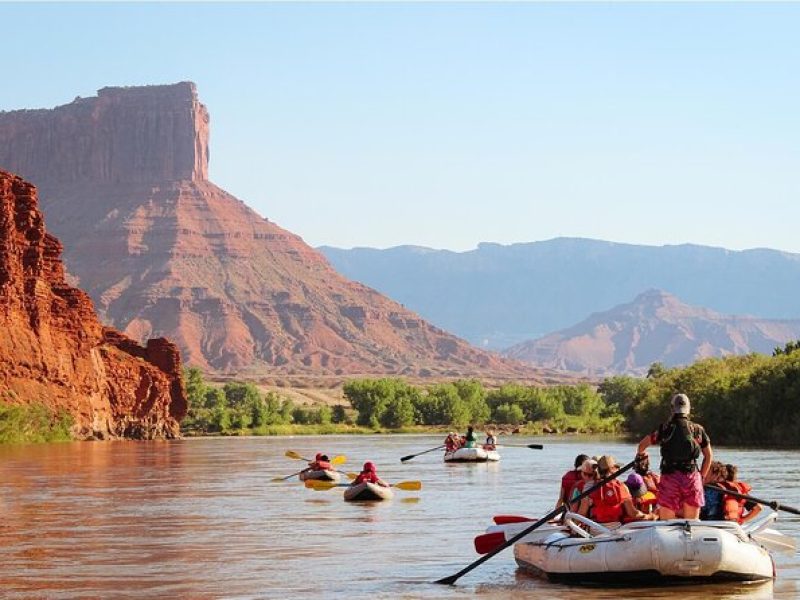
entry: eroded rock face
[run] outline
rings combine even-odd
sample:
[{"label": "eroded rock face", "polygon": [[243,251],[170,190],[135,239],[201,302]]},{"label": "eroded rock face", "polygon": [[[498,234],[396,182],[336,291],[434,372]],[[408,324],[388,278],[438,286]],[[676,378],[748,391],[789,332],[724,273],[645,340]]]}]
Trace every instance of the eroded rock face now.
[{"label": "eroded rock face", "polygon": [[179,420],[186,414],[187,402],[180,375],[180,357],[176,346],[165,339],[150,340],[144,348],[126,336],[100,324],[88,295],[66,283],[60,258],[62,250],[60,241],[46,231],[35,188],[17,176],[0,170],[0,389],[4,402],[24,403],[41,402],[57,410],[66,410],[75,417],[75,435],[80,438],[171,438],[179,435]]},{"label": "eroded rock face", "polygon": [[[198,101],[193,84],[103,89],[96,98],[82,99],[49,111],[15,111],[0,114],[0,165],[14,168],[38,184],[47,221],[64,244],[67,270],[94,300],[101,318],[139,341],[160,335],[176,341],[186,362],[206,370],[250,376],[287,375],[395,374],[468,376],[486,373],[534,379],[533,369],[480,350],[434,326],[374,290],[340,276],[320,254],[291,233],[264,219],[243,203],[207,180],[208,113]],[[65,151],[79,156],[64,158]]]}]

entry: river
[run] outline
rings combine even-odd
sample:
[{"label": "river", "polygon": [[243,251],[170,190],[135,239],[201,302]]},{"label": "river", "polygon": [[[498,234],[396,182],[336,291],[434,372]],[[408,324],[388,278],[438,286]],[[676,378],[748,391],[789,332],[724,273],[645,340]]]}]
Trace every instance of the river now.
[{"label": "river", "polygon": [[[553,508],[560,479],[578,453],[615,455],[622,465],[633,458],[634,445],[592,438],[511,438],[515,444],[543,443],[544,450],[505,447],[499,464],[443,464],[439,450],[401,464],[400,457],[439,445],[443,436],[351,436],[191,439],[168,442],[102,442],[0,447],[0,594],[4,598],[464,598],[505,599],[531,597],[565,600],[581,598],[795,598],[800,595],[798,555],[775,554],[778,576],[774,583],[746,586],[719,585],[638,589],[590,589],[551,584],[518,571],[510,549],[498,555],[447,587],[432,582],[456,572],[476,560],[472,539],[486,528],[494,514],[541,515]],[[357,471],[364,460],[376,461],[381,476],[388,481],[421,480],[423,488],[415,493],[397,490],[393,501],[363,505],[343,502],[341,490],[312,491],[295,481],[276,483],[270,479],[300,470],[304,463],[284,457],[287,449],[312,458],[317,451],[347,456],[346,470]],[[715,448],[718,459],[740,465],[740,478],[752,484],[756,496],[800,507],[800,482],[793,469],[800,464],[798,451]],[[785,533],[800,538],[800,519],[783,512],[777,526]]]}]

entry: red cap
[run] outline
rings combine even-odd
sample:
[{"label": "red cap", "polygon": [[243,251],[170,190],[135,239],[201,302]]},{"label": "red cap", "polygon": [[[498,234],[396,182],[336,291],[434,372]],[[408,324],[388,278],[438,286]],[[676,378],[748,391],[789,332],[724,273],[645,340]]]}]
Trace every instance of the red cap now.
[{"label": "red cap", "polygon": [[322,458],[323,454],[320,452],[318,452],[315,457],[315,460],[318,461]]},{"label": "red cap", "polygon": [[370,461],[368,461],[364,463],[363,470],[366,471],[375,472],[376,468],[374,463]]}]

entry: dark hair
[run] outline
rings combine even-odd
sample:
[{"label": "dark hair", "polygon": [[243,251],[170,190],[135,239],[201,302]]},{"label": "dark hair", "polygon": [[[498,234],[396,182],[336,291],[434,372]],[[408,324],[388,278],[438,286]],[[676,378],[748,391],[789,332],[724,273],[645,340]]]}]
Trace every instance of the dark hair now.
[{"label": "dark hair", "polygon": [[574,468],[576,469],[580,468],[584,461],[588,460],[590,456],[583,454],[579,454],[575,459],[574,464]]},{"label": "dark hair", "polygon": [[634,471],[638,474],[642,476],[646,475],[650,471],[649,456],[644,456],[643,458],[639,458],[635,463],[634,467]]},{"label": "dark hair", "polygon": [[321,462],[322,461],[328,461],[330,460],[328,456],[324,454],[320,457]]},{"label": "dark hair", "polygon": [[724,465],[726,470],[725,479],[727,481],[736,481],[738,473],[738,467],[735,465],[729,464]]}]

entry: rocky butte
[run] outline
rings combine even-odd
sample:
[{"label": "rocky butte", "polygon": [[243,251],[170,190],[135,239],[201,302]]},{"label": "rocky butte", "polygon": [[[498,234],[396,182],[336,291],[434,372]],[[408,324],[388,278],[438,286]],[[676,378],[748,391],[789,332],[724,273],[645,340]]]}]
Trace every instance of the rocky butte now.
[{"label": "rocky butte", "polygon": [[0,385],[1,401],[8,403],[41,403],[57,411],[66,410],[74,416],[74,434],[80,438],[171,438],[179,435],[179,421],[186,414],[187,402],[181,378],[181,365],[177,346],[164,339],[150,339],[145,348],[117,331],[101,324],[87,295],[66,283],[61,259],[62,243],[46,231],[35,188],[17,176],[0,170]]},{"label": "rocky butte", "polygon": [[186,362],[214,372],[244,375],[317,374],[495,375],[535,379],[537,370],[480,350],[438,328],[374,290],[339,275],[325,258],[296,236],[264,218],[208,180],[209,114],[199,101],[194,83],[185,82],[172,85],[100,89],[96,98],[82,98],[51,110],[22,110],[0,113],[0,166],[19,173],[37,184],[48,223],[64,243],[68,274],[92,297],[103,320],[138,340],[164,335],[177,343]]}]

